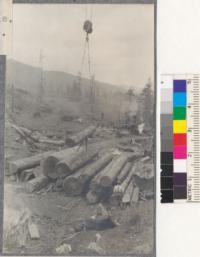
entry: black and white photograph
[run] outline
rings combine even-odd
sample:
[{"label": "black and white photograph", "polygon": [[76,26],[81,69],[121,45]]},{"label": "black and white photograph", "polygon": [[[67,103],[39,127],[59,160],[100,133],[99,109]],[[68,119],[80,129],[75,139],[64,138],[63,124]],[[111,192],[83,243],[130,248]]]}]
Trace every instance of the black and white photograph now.
[{"label": "black and white photograph", "polygon": [[143,1],[139,4],[103,4],[93,3],[71,4],[13,4],[12,35],[12,49],[7,57],[6,68],[5,111],[5,146],[3,241],[3,253],[11,255],[82,256],[155,256],[155,104],[155,40],[155,15],[153,1]]}]

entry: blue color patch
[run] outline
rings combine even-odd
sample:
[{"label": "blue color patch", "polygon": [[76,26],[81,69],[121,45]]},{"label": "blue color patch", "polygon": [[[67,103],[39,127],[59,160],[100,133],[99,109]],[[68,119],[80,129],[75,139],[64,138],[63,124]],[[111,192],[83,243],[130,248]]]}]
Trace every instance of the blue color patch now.
[{"label": "blue color patch", "polygon": [[176,92],[186,92],[186,80],[173,80],[173,91]]},{"label": "blue color patch", "polygon": [[186,106],[186,93],[174,93],[173,96],[173,106]]}]

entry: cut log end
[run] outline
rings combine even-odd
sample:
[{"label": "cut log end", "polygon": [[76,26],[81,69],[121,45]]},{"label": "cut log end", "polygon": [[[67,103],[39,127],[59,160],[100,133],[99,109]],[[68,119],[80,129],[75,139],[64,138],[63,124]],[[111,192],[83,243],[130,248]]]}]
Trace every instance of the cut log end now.
[{"label": "cut log end", "polygon": [[55,171],[55,167],[58,162],[57,158],[54,157],[54,156],[51,156],[47,157],[44,161],[43,160],[41,164],[43,172],[44,175],[52,179],[56,179],[58,177],[56,172]]},{"label": "cut log end", "polygon": [[93,192],[91,191],[89,191],[86,196],[87,200],[89,204],[94,204],[98,202],[99,200],[99,196]]},{"label": "cut log end", "polygon": [[57,177],[62,178],[63,178],[71,174],[71,171],[68,165],[66,164],[68,163],[65,163],[61,161],[62,162],[59,162],[57,163],[55,168],[55,172],[57,176]]},{"label": "cut log end", "polygon": [[77,196],[81,194],[83,190],[83,185],[79,180],[79,179],[72,177],[68,177],[64,179],[63,183],[63,187],[64,191],[66,194],[66,195],[71,196]]},{"label": "cut log end", "polygon": [[100,185],[103,187],[108,187],[112,185],[112,181],[111,181],[110,177],[109,177],[105,175],[101,177],[100,181]]}]

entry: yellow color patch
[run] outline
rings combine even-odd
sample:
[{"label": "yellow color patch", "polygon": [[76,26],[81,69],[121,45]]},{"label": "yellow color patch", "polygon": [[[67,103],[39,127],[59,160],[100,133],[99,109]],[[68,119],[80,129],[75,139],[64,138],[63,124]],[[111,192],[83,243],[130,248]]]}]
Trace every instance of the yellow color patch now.
[{"label": "yellow color patch", "polygon": [[187,131],[186,120],[174,120],[173,123],[173,133],[187,133]]}]

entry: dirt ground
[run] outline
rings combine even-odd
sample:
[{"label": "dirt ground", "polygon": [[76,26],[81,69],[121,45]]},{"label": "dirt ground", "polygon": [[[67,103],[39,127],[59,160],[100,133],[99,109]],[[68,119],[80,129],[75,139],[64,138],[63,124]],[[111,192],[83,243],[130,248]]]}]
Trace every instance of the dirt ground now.
[{"label": "dirt ground", "polygon": [[[56,248],[64,243],[71,244],[72,251],[67,255],[92,255],[88,248],[88,244],[96,241],[96,234],[100,234],[101,238],[98,243],[107,255],[142,255],[147,254],[153,257],[154,243],[154,200],[140,200],[137,206],[118,207],[114,207],[107,203],[104,204],[111,216],[119,224],[114,228],[100,231],[90,230],[84,230],[80,232],[75,232],[73,226],[74,222],[89,218],[94,215],[97,205],[89,205],[84,196],[76,197],[68,197],[62,192],[54,192],[42,190],[38,192],[27,194],[24,188],[24,184],[16,181],[16,178],[5,176],[5,195],[4,230],[4,253],[14,254],[53,255],[57,254]],[[66,130],[72,132],[81,130],[88,125],[88,121],[61,121],[62,112],[59,116],[55,112],[47,115],[43,113],[41,117],[32,118],[31,109],[24,114],[20,111],[14,116],[17,124],[23,126],[37,130],[42,133],[51,133],[55,135],[55,138],[63,138]],[[25,209],[29,210],[32,218],[39,228],[40,239],[33,240],[27,235],[25,245],[18,245],[16,240],[7,240],[5,235],[15,214],[23,211]],[[6,126],[6,141],[5,145],[6,153],[6,165],[10,160],[14,160],[34,154],[24,142],[17,140],[18,134],[12,129]],[[108,130],[103,131],[99,134],[97,133],[89,142],[89,144],[97,145],[103,154],[111,148],[115,149],[116,145],[120,139],[113,133]],[[42,146],[42,151],[51,149],[51,146]],[[7,120],[11,119],[7,114]],[[5,174],[8,168],[7,164]]]}]

